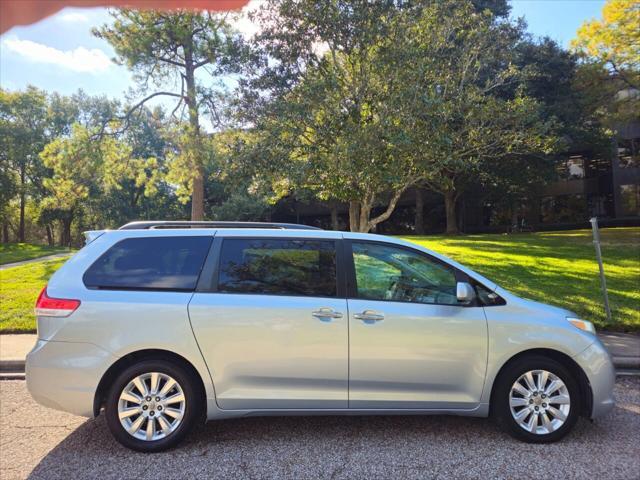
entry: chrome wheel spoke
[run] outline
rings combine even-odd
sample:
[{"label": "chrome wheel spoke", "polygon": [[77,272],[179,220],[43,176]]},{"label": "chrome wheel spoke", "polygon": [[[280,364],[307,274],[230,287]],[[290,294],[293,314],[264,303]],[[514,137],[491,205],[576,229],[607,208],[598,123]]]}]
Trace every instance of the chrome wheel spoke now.
[{"label": "chrome wheel spoke", "polygon": [[518,382],[517,382],[513,385],[512,389],[523,396],[527,396],[532,392],[530,392],[523,386]]},{"label": "chrome wheel spoke", "polygon": [[167,379],[162,389],[158,393],[161,397],[167,395],[176,384],[176,381],[171,378],[170,378],[168,379]]},{"label": "chrome wheel spoke", "polygon": [[170,397],[166,398],[164,401],[165,404],[172,404],[186,401],[184,396],[181,392],[176,394],[175,394]]},{"label": "chrome wheel spoke", "polygon": [[165,414],[176,419],[181,419],[183,415],[182,411],[176,409],[170,408],[166,408],[163,410],[164,414]]},{"label": "chrome wheel spoke", "polygon": [[128,429],[128,432],[133,435],[137,433],[140,429],[145,419],[145,417],[141,415],[132,423],[131,423]]},{"label": "chrome wheel spoke", "polygon": [[548,403],[553,405],[557,404],[562,405],[569,405],[570,403],[570,399],[568,395],[563,395],[562,394],[549,398]]},{"label": "chrome wheel spoke", "polygon": [[540,392],[544,391],[544,389],[547,383],[548,379],[549,372],[547,372],[543,370],[538,374],[537,381],[537,390]]},{"label": "chrome wheel spoke", "polygon": [[157,372],[153,372],[152,374],[151,372],[150,383],[150,393],[154,394],[157,393],[159,382],[159,375]]},{"label": "chrome wheel spoke", "polygon": [[536,387],[533,376],[533,372],[527,372],[523,377],[523,378],[526,383],[528,389],[532,392],[536,390]]},{"label": "chrome wheel spoke", "polygon": [[145,383],[141,378],[140,376],[134,379],[133,382],[135,386],[138,390],[142,396],[148,395],[148,390]]},{"label": "chrome wheel spoke", "polygon": [[171,427],[165,416],[161,413],[157,418],[157,420],[163,432],[168,431],[170,431]]},{"label": "chrome wheel spoke", "polygon": [[529,404],[528,400],[525,398],[516,397],[512,397],[510,400],[510,406],[513,407],[517,407],[528,406]]},{"label": "chrome wheel spoke", "polygon": [[528,431],[533,432],[535,427],[537,426],[538,415],[536,411],[530,415],[528,422],[527,421],[524,425],[525,427]]},{"label": "chrome wheel spoke", "polygon": [[126,391],[121,394],[120,399],[123,400],[140,405],[142,402],[142,398],[136,395],[131,392],[126,392]]},{"label": "chrome wheel spoke", "polygon": [[133,407],[135,408],[129,408],[122,410],[119,411],[119,417],[121,420],[127,418],[128,418],[136,414],[140,414],[142,410],[138,407]]},{"label": "chrome wheel spoke", "polygon": [[549,396],[563,386],[564,386],[564,383],[559,380],[555,380],[551,382],[551,383],[545,391],[545,395]]},{"label": "chrome wheel spoke", "polygon": [[152,440],[154,436],[155,432],[155,424],[156,422],[154,417],[149,417],[147,422],[146,435],[146,440]]},{"label": "chrome wheel spoke", "polygon": [[545,428],[548,433],[550,433],[554,431],[554,429],[553,425],[548,416],[546,412],[545,412],[541,415],[543,427]]},{"label": "chrome wheel spoke", "polygon": [[547,411],[552,414],[555,418],[564,422],[567,418],[565,414],[560,410],[550,406]]}]

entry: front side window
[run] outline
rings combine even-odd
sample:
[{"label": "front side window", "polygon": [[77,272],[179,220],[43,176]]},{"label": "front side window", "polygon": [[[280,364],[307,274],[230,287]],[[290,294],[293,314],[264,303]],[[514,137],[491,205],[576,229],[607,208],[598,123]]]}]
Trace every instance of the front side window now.
[{"label": "front side window", "polygon": [[455,271],[451,268],[418,252],[386,245],[354,242],[352,247],[356,278],[357,297],[363,299],[451,305],[457,305]]},{"label": "front side window", "polygon": [[83,278],[85,284],[88,288],[103,289],[158,290],[194,291],[202,267],[212,241],[211,237],[179,237],[158,237],[132,238],[121,241],[114,245],[87,270]]},{"label": "front side window", "polygon": [[335,241],[262,239],[224,239],[221,249],[218,282],[218,292],[332,297],[336,296],[336,258]]}]

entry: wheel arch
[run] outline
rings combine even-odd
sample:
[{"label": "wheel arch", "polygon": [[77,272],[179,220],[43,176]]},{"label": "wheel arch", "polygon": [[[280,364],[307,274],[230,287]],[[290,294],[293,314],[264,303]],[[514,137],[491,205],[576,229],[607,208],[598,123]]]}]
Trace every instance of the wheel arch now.
[{"label": "wheel arch", "polygon": [[585,373],[579,365],[569,356],[557,350],[544,348],[536,348],[519,352],[508,359],[500,368],[494,379],[491,387],[490,404],[490,414],[493,415],[493,407],[496,403],[494,400],[495,391],[501,377],[511,364],[529,356],[542,356],[550,358],[567,367],[575,377],[578,383],[580,392],[580,415],[590,418],[592,409],[593,399],[593,395],[589,381]]},{"label": "wheel arch", "polygon": [[132,352],[120,358],[109,367],[100,380],[94,396],[93,413],[94,417],[98,416],[102,407],[104,404],[109,387],[122,370],[141,361],[150,360],[161,360],[174,362],[185,368],[195,381],[195,386],[199,393],[201,408],[206,411],[207,406],[206,397],[206,390],[203,380],[197,370],[191,362],[182,356],[171,351],[160,349],[146,349]]}]

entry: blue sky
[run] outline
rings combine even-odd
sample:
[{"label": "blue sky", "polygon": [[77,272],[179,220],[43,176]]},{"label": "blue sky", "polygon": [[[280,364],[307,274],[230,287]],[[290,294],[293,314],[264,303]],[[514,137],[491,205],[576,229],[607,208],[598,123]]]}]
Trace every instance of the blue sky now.
[{"label": "blue sky", "polygon": [[[90,94],[106,95],[110,97],[120,97],[133,85],[130,73],[123,67],[116,65],[110,60],[115,54],[107,43],[92,36],[90,29],[109,21],[106,9],[68,9],[30,26],[13,28],[0,37],[0,85],[9,90],[22,89],[31,84],[50,92],[55,91],[68,95],[81,88]],[[512,5],[512,16],[517,17],[523,16],[529,25],[529,31],[538,36],[548,36],[567,46],[584,20],[599,17],[605,0],[513,0]],[[237,25],[242,32],[248,35],[255,31],[247,19],[239,21]],[[261,0],[253,0],[248,8],[254,8]]]}]

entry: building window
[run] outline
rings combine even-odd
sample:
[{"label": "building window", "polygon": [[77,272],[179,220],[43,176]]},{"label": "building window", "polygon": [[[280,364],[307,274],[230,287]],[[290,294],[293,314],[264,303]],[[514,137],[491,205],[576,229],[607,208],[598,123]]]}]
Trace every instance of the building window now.
[{"label": "building window", "polygon": [[560,179],[567,180],[581,179],[585,177],[585,159],[583,155],[575,154],[576,155],[571,155],[567,158],[563,158],[558,164],[557,169]]},{"label": "building window", "polygon": [[618,145],[618,152],[619,164],[621,168],[636,168],[640,167],[640,138],[619,140]]},{"label": "building window", "polygon": [[585,197],[580,194],[575,195],[563,195],[552,197],[543,197],[541,200],[541,205],[540,222],[546,224],[573,223],[584,222],[587,218],[587,208]]},{"label": "building window", "polygon": [[626,184],[620,186],[620,192],[622,212],[622,216],[636,216],[640,215],[640,186],[636,184]]}]

